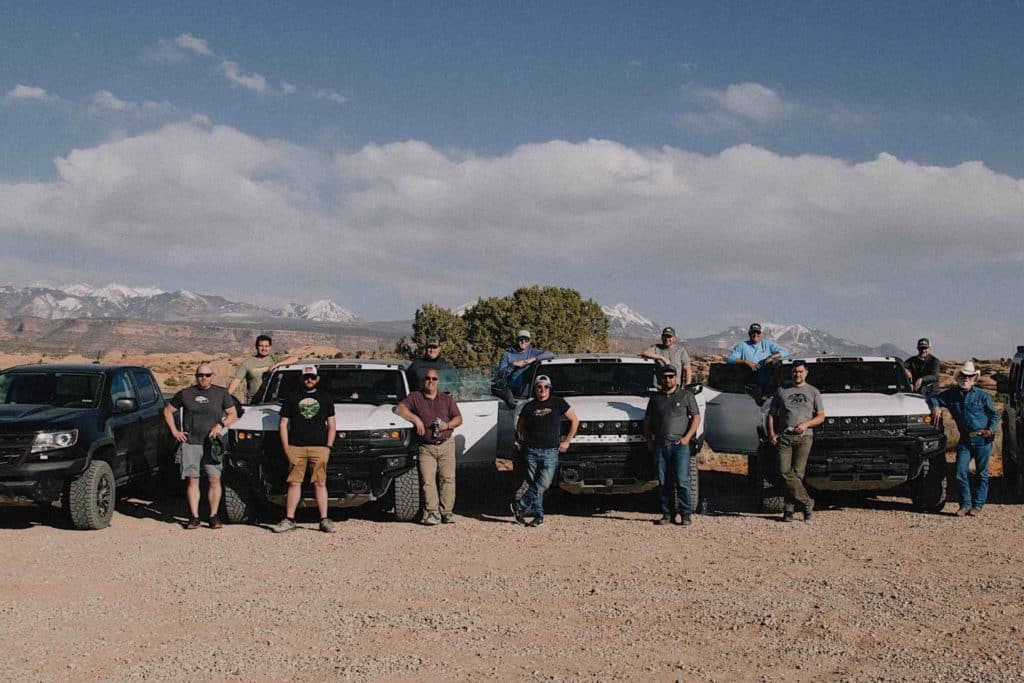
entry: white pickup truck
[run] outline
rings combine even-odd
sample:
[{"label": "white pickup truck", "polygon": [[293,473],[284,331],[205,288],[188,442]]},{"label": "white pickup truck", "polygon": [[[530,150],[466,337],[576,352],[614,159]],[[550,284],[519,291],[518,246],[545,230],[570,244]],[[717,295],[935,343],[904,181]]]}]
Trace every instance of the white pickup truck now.
[{"label": "white pickup truck", "polygon": [[753,373],[743,365],[712,364],[706,384],[706,441],[714,451],[749,454],[750,483],[758,490],[763,512],[780,512],[783,504],[773,449],[766,439],[765,420],[775,388],[788,380],[793,360],[804,360],[808,370],[807,382],[821,391],[827,421],[814,431],[814,441],[806,472],[806,482],[813,490],[878,492],[906,488],[917,508],[923,511],[938,511],[944,506],[946,481],[944,431],[932,422],[926,398],[913,392],[900,359],[886,356],[863,357],[835,355],[821,355],[789,359],[777,364],[771,382],[764,390],[754,383]]}]

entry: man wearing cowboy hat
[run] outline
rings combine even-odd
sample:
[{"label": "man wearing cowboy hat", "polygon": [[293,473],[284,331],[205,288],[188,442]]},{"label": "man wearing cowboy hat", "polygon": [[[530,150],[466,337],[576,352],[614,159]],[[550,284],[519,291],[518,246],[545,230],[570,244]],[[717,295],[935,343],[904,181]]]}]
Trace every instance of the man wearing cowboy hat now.
[{"label": "man wearing cowboy hat", "polygon": [[[956,375],[957,385],[929,398],[933,413],[933,418],[937,423],[941,416],[941,408],[945,407],[954,419],[959,432],[956,461],[956,478],[960,488],[960,505],[956,516],[979,516],[987,499],[989,474],[988,467],[994,438],[1000,419],[989,394],[975,386],[980,373],[973,361],[967,360]],[[968,475],[970,459],[974,457],[979,480],[973,503]]]}]

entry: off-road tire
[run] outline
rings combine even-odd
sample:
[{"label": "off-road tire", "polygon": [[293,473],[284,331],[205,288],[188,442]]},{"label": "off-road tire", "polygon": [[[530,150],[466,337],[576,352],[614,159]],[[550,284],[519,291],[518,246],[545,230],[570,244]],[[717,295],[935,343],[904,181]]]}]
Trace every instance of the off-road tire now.
[{"label": "off-road tire", "polygon": [[689,472],[690,498],[694,513],[699,513],[700,509],[700,496],[698,458],[700,448],[696,449],[691,449],[689,467]]},{"label": "off-road tire", "polygon": [[785,497],[781,493],[779,478],[775,462],[771,449],[763,449],[757,458],[759,474],[759,485],[757,489],[758,501],[758,512],[766,514],[778,514],[783,512],[785,508]]},{"label": "off-road tire", "polygon": [[915,509],[921,512],[934,513],[941,512],[945,505],[947,493],[947,474],[944,454],[932,458],[929,462],[928,471],[911,482],[912,500]]},{"label": "off-road tire", "polygon": [[415,467],[394,478],[393,485],[395,512],[395,520],[404,522],[417,521],[422,513],[421,491],[418,468]]},{"label": "off-road tire", "polygon": [[95,530],[107,527],[111,520],[117,499],[116,485],[113,473],[108,463],[100,460],[93,460],[89,466],[75,479],[66,486],[64,503],[71,523],[76,529]]},{"label": "off-road tire", "polygon": [[222,501],[221,505],[224,515],[224,520],[229,523],[236,524],[250,524],[255,522],[257,518],[257,502],[251,488],[240,482],[226,479],[222,479]]},{"label": "off-road tire", "polygon": [[1020,465],[1021,454],[1016,432],[1016,411],[1009,407],[1004,410],[1002,422],[1003,435],[1002,444],[1002,454],[1003,480],[1009,497],[1018,501],[1024,501],[1024,474]]}]

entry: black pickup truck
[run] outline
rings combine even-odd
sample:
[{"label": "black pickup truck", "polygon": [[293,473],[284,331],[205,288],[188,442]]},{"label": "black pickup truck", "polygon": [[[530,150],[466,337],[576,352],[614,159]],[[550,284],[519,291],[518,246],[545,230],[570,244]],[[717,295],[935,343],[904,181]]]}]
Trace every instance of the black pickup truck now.
[{"label": "black pickup truck", "polygon": [[153,487],[174,474],[173,455],[175,446],[161,415],[165,403],[151,370],[136,366],[68,365],[26,365],[0,371],[0,503],[52,505],[58,502],[73,526],[80,529],[99,529],[108,526],[121,489],[127,485]]}]

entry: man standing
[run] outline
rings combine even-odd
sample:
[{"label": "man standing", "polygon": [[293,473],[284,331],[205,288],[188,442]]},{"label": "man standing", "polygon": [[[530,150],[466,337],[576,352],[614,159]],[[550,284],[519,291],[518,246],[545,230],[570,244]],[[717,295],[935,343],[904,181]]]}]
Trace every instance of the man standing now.
[{"label": "man standing", "polygon": [[676,515],[680,516],[680,525],[691,525],[693,505],[690,484],[690,444],[702,420],[694,394],[688,389],[681,387],[675,365],[667,364],[657,368],[659,391],[650,398],[644,418],[644,432],[648,449],[654,456],[658,474],[662,515],[654,524],[662,525],[674,522]]},{"label": "man standing", "polygon": [[661,334],[661,342],[649,347],[641,353],[641,357],[654,360],[659,366],[668,365],[675,367],[677,374],[681,373],[684,379],[683,386],[688,386],[692,381],[692,372],[689,355],[682,344],[676,344],[676,334],[673,327],[665,327]]},{"label": "man standing", "polygon": [[[956,461],[956,476],[960,489],[960,505],[956,516],[979,516],[987,499],[989,475],[988,468],[995,433],[999,426],[1000,418],[988,393],[975,386],[980,373],[971,360],[965,362],[956,377],[957,385],[929,398],[935,422],[939,422],[942,407],[947,408],[956,423],[959,433]],[[975,459],[976,469],[979,481],[973,505],[968,474],[971,457]]]},{"label": "man standing", "polygon": [[406,372],[410,391],[420,391],[423,387],[423,380],[427,370],[432,369],[437,371],[440,377],[444,372],[451,371],[452,367],[446,359],[441,358],[441,351],[440,340],[436,338],[431,338],[426,341],[425,350],[423,356],[413,361],[408,367]]},{"label": "man standing", "polygon": [[739,364],[748,366],[755,374],[755,380],[763,388],[769,384],[771,377],[770,365],[789,356],[788,351],[772,340],[763,339],[762,326],[758,323],[752,323],[748,329],[748,341],[737,343],[725,360],[727,364]]},{"label": "man standing", "polygon": [[453,509],[456,492],[455,478],[456,468],[456,459],[453,430],[461,425],[463,420],[457,404],[450,394],[439,392],[439,370],[429,369],[425,372],[423,389],[411,393],[398,404],[395,413],[414,424],[418,439],[418,462],[425,510],[423,520],[424,525],[454,524]]},{"label": "man standing", "polygon": [[913,390],[927,396],[936,393],[939,387],[940,360],[931,353],[931,346],[928,338],[920,338],[917,343],[918,355],[908,358],[905,363],[906,372],[908,377],[913,382]]},{"label": "man standing", "polygon": [[283,449],[290,466],[287,478],[286,517],[271,528],[278,533],[296,530],[295,515],[301,496],[301,488],[307,469],[312,469],[310,477],[320,518],[319,529],[326,533],[334,533],[335,526],[328,516],[328,497],[326,485],[327,465],[336,435],[334,400],[328,392],[319,388],[320,379],[315,364],[302,367],[301,381],[302,389],[284,398],[280,410],[280,420],[279,433]]},{"label": "man standing", "polygon": [[792,383],[780,387],[774,395],[769,411],[767,421],[769,439],[777,448],[779,472],[786,490],[783,522],[793,521],[796,502],[803,506],[804,521],[810,523],[815,503],[806,490],[803,480],[813,441],[813,428],[823,423],[826,417],[820,392],[806,381],[808,372],[804,361],[798,360],[793,362],[791,371]]},{"label": "man standing", "polygon": [[[209,364],[203,363],[196,368],[195,374],[196,384],[176,392],[164,408],[164,419],[173,437],[180,445],[181,467],[181,478],[187,480],[186,495],[190,516],[185,528],[191,530],[199,527],[198,509],[200,497],[199,478],[204,472],[208,481],[208,495],[210,510],[209,527],[216,530],[223,526],[217,515],[222,494],[221,485],[222,463],[214,460],[210,451],[210,440],[220,438],[227,432],[227,427],[237,419],[237,412],[232,398],[224,387],[212,385],[213,371]],[[182,408],[181,431],[175,424],[174,413]]]},{"label": "man standing", "polygon": [[261,334],[256,338],[255,347],[255,355],[247,358],[238,366],[234,377],[228,385],[228,392],[234,394],[240,383],[245,380],[245,403],[249,404],[262,382],[265,373],[271,372],[280,366],[296,362],[298,358],[284,354],[271,354],[272,340],[269,335]]},{"label": "man standing", "polygon": [[526,371],[532,363],[553,358],[553,353],[531,347],[532,341],[531,333],[525,329],[521,329],[517,334],[515,346],[509,347],[504,353],[499,363],[496,374],[499,386],[503,385],[506,389],[505,396],[506,403],[511,406],[513,397],[524,395],[526,387]]},{"label": "man standing", "polygon": [[[527,526],[538,527],[544,524],[543,497],[553,480],[557,466],[559,453],[566,452],[578,429],[579,421],[573,410],[562,397],[553,397],[551,381],[546,375],[539,375],[534,382],[534,398],[523,407],[516,428],[522,446],[525,451],[525,475],[527,488],[521,497],[510,504],[517,523],[526,524],[525,514],[533,514],[533,519]],[[570,423],[566,436],[561,437],[561,422],[564,417]]]}]

